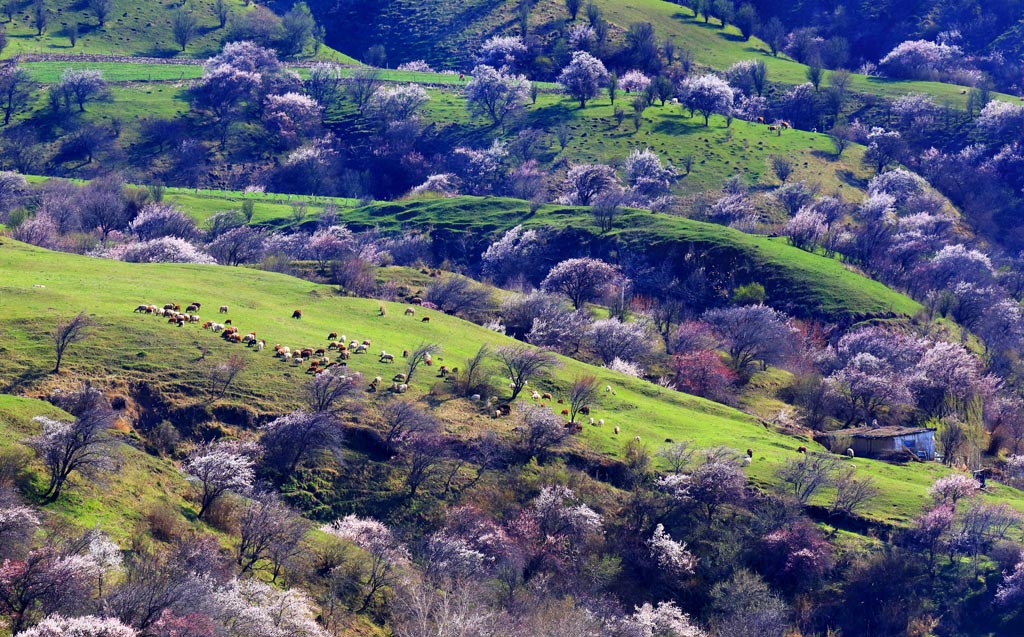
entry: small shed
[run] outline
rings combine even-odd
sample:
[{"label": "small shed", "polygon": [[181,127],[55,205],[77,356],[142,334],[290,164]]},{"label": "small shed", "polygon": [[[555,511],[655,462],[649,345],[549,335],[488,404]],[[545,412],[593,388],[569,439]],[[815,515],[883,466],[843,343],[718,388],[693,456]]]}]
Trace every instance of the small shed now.
[{"label": "small shed", "polygon": [[851,447],[857,456],[870,457],[879,457],[907,451],[924,460],[935,460],[935,429],[922,427],[882,426],[880,427],[863,427],[841,430],[835,433],[851,436]]}]

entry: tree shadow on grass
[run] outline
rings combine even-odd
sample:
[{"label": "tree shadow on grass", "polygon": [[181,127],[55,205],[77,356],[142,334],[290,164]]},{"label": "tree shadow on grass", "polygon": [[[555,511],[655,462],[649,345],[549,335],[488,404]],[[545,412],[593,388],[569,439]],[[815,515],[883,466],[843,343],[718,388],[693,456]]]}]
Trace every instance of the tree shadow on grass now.
[{"label": "tree shadow on grass", "polygon": [[27,369],[20,374],[9,380],[7,385],[3,386],[2,393],[7,394],[15,394],[21,388],[29,385],[49,375],[49,367],[45,368],[31,368]]}]

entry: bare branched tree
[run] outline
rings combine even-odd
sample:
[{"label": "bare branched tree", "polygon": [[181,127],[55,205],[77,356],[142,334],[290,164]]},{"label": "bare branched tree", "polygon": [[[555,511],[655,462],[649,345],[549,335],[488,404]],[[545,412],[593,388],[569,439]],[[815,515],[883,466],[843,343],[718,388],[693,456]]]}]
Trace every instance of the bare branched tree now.
[{"label": "bare branched tree", "polygon": [[834,456],[822,453],[805,453],[800,458],[789,461],[780,468],[777,473],[778,477],[790,488],[792,493],[800,504],[806,504],[814,494],[821,489],[834,484],[834,475],[839,466],[840,460]]},{"label": "bare branched tree", "polygon": [[91,335],[90,328],[96,323],[82,311],[69,320],[59,317],[51,334],[51,337],[55,347],[56,363],[52,373],[56,374],[60,372],[60,366],[67,348],[74,343],[82,341]]},{"label": "bare branched tree", "polygon": [[236,379],[245,369],[248,363],[246,359],[239,355],[231,355],[227,361],[211,364],[207,370],[208,391],[211,398],[210,404],[224,397]]},{"label": "bare branched tree", "polygon": [[436,418],[410,401],[402,400],[394,400],[384,405],[380,412],[383,429],[381,434],[383,443],[389,451],[396,452],[401,445],[416,436],[426,433],[435,433],[440,429],[440,425]]},{"label": "bare branched tree", "polygon": [[266,568],[274,581],[278,577],[285,561],[297,554],[300,549],[300,543],[307,531],[308,525],[301,516],[286,505],[272,492],[259,492],[248,502],[242,512],[240,524],[240,537],[236,560],[243,573],[260,568],[263,561],[267,562]]},{"label": "bare branched tree", "polygon": [[852,516],[880,493],[874,481],[870,476],[861,479],[855,478],[855,470],[851,465],[840,470],[837,474],[834,481],[836,489],[836,494],[829,511],[830,515],[839,515]]},{"label": "bare branched tree", "polygon": [[683,441],[661,448],[657,453],[658,456],[667,462],[669,466],[675,474],[680,474],[691,462],[696,451],[688,441]]},{"label": "bare branched tree", "polygon": [[51,502],[58,498],[72,472],[90,476],[112,467],[112,452],[116,443],[109,433],[114,421],[114,415],[106,401],[98,390],[86,384],[80,389],[62,396],[59,405],[77,417],[73,422],[59,421],[43,416],[34,419],[42,424],[43,430],[41,434],[30,439],[28,443],[38,454],[47,468],[48,484],[42,495],[45,500]]},{"label": "bare branched tree", "polygon": [[524,345],[498,347],[497,357],[506,372],[512,391],[510,401],[514,401],[525,387],[529,380],[540,376],[549,370],[558,366],[558,361],[554,354]]},{"label": "bare branched tree", "polygon": [[441,346],[436,343],[422,343],[412,351],[408,359],[408,366],[406,376],[406,383],[411,383],[413,376],[419,365],[425,363],[433,355],[441,352]]},{"label": "bare branched tree", "polygon": [[335,413],[340,407],[340,403],[346,401],[355,396],[362,386],[362,375],[357,372],[348,374],[336,370],[339,368],[332,368],[314,376],[306,386],[306,398],[308,407],[311,412]]},{"label": "bare branched tree", "polygon": [[568,396],[569,401],[570,423],[575,424],[575,418],[583,407],[590,405],[596,400],[599,392],[599,383],[596,377],[589,375],[575,378],[569,389]]}]

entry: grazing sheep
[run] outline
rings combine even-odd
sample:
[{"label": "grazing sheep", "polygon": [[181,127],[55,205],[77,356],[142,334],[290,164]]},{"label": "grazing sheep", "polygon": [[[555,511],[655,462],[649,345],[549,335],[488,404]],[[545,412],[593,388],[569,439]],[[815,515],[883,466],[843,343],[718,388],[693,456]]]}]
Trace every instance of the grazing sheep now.
[{"label": "grazing sheep", "polygon": [[443,378],[447,377],[450,372],[450,370],[445,365],[441,365],[439,369],[439,376]]},{"label": "grazing sheep", "polygon": [[213,323],[212,327],[211,325],[211,330],[216,333],[218,333],[224,330],[226,325],[218,323]]},{"label": "grazing sheep", "polygon": [[634,438],[634,442],[639,442],[641,441],[641,437],[639,436],[635,436]]},{"label": "grazing sheep", "polygon": [[339,358],[342,360],[349,360],[351,353],[347,350],[341,350],[339,354]]},{"label": "grazing sheep", "polygon": [[541,394],[537,391],[533,391],[531,394],[531,399],[534,400],[538,400],[541,398]]},{"label": "grazing sheep", "polygon": [[606,393],[613,391],[610,385],[606,385],[605,390]]},{"label": "grazing sheep", "polygon": [[168,303],[163,306],[164,311],[165,310],[174,310],[175,306],[173,303]]},{"label": "grazing sheep", "polygon": [[328,345],[327,350],[341,350],[343,345],[343,344],[336,341],[333,341]]},{"label": "grazing sheep", "polygon": [[410,298],[409,302],[415,305],[422,305],[423,301],[421,297],[417,296],[413,296],[415,297]]},{"label": "grazing sheep", "polygon": [[757,122],[763,124],[767,121],[765,119],[762,115],[757,118]]},{"label": "grazing sheep", "polygon": [[354,353],[359,354],[365,354],[368,350],[368,346],[361,344],[356,347],[356,348]]},{"label": "grazing sheep", "polygon": [[616,427],[614,427],[613,431],[615,435],[619,435],[620,431],[620,429],[617,425]]},{"label": "grazing sheep", "polygon": [[294,310],[291,316],[292,319],[301,319],[302,317],[302,311],[301,309],[298,309]]},{"label": "grazing sheep", "polygon": [[379,362],[384,363],[394,363],[394,355],[386,352],[385,351],[381,351]]},{"label": "grazing sheep", "polygon": [[223,305],[219,307],[219,313],[228,313],[229,309],[228,305]]},{"label": "grazing sheep", "polygon": [[372,342],[370,339],[365,339],[367,340],[362,341],[362,345],[369,346],[373,343]]},{"label": "grazing sheep", "polygon": [[334,341],[338,339],[338,333],[336,332],[330,332],[327,338],[328,341]]},{"label": "grazing sheep", "polygon": [[406,316],[411,316],[415,315],[415,309],[411,307],[407,307],[404,312],[405,317]]},{"label": "grazing sheep", "polygon": [[302,348],[301,351],[301,356],[304,358],[309,358],[313,356],[315,351],[311,348]]},{"label": "grazing sheep", "polygon": [[856,457],[853,449],[851,448],[847,448],[845,455],[850,458]]},{"label": "grazing sheep", "polygon": [[382,305],[380,306],[379,307],[379,311],[378,316],[382,316],[380,317],[386,316],[386,308]]},{"label": "grazing sheep", "polygon": [[282,355],[282,359],[286,361],[291,360],[293,356],[291,352],[284,352]]},{"label": "grazing sheep", "polygon": [[562,409],[560,413],[562,414],[560,415],[568,416],[569,414],[569,410],[567,409]]},{"label": "grazing sheep", "polygon": [[394,375],[393,380],[396,382],[406,382],[407,378],[406,374],[402,373],[398,373]]},{"label": "grazing sheep", "polygon": [[546,392],[541,395],[542,399],[549,400],[553,398],[552,394],[550,393]]},{"label": "grazing sheep", "polygon": [[411,354],[409,350],[405,349],[402,354],[403,358],[408,358]]},{"label": "grazing sheep", "polygon": [[[597,424],[597,426],[603,426],[605,423],[604,419],[598,419]],[[616,429],[618,429],[617,426]]]},{"label": "grazing sheep", "polygon": [[226,319],[224,323],[224,325],[232,325],[232,319]]},{"label": "grazing sheep", "polygon": [[580,408],[579,412],[583,415],[590,415],[591,408],[589,405],[585,405]]},{"label": "grazing sheep", "polygon": [[797,452],[799,453],[806,454],[808,450],[806,446],[801,445],[797,448]]},{"label": "grazing sheep", "polygon": [[749,457],[744,457],[742,461],[742,465],[745,466],[749,466],[753,460]]},{"label": "grazing sheep", "polygon": [[186,307],[186,313],[190,313],[194,312],[199,311],[200,307],[195,304],[191,304]]},{"label": "grazing sheep", "polygon": [[135,308],[134,312],[137,313],[149,313],[149,306],[147,305],[139,305]]},{"label": "grazing sheep", "polygon": [[321,357],[326,355],[326,349],[324,348],[318,348],[314,350],[314,356],[319,356]]},{"label": "grazing sheep", "polygon": [[589,424],[591,425],[595,425],[595,419],[592,417],[590,417],[589,420]]},{"label": "grazing sheep", "polygon": [[426,323],[430,321],[430,317],[428,316],[426,316],[421,319],[421,322]]},{"label": "grazing sheep", "polygon": [[753,456],[753,452],[751,448],[746,449],[746,453],[748,458],[752,458]]},{"label": "grazing sheep", "polygon": [[197,323],[201,321],[201,319],[199,315],[192,315],[188,317],[188,321],[191,323]]},{"label": "grazing sheep", "polygon": [[479,402],[482,398],[480,394],[474,394],[469,398],[474,402]]},{"label": "grazing sheep", "polygon": [[259,352],[263,350],[265,346],[265,340],[261,340],[257,343],[256,347],[256,351]]},{"label": "grazing sheep", "polygon": [[399,393],[405,393],[408,389],[408,385],[404,383],[403,383],[398,386]]},{"label": "grazing sheep", "polygon": [[355,340],[353,340],[348,344],[347,349],[353,350],[357,348],[359,346],[359,342]]}]

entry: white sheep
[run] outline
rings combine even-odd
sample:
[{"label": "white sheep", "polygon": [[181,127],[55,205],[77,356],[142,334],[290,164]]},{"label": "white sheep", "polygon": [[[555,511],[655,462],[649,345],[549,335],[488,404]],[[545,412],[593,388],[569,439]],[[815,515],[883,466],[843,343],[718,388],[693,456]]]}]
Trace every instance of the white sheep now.
[{"label": "white sheep", "polygon": [[408,384],[403,383],[398,386],[399,393],[405,393],[408,389]]},{"label": "white sheep", "polygon": [[641,441],[641,437],[638,435],[634,437],[634,442],[639,442]]},{"label": "white sheep", "polygon": [[[603,426],[605,423],[604,419],[602,418],[603,419],[598,419],[597,424],[599,426]],[[616,427],[616,433],[618,433],[618,427]]]},{"label": "white sheep", "polygon": [[257,344],[256,347],[256,351],[259,352],[263,350],[265,345],[265,341],[260,340]]},{"label": "white sheep", "polygon": [[482,398],[480,394],[473,394],[470,399],[474,402],[479,402]]},{"label": "white sheep", "polygon": [[538,400],[541,398],[541,394],[537,391],[533,391],[531,394],[531,398],[534,400]]},{"label": "white sheep", "polygon": [[589,423],[590,425],[594,425],[595,423],[595,419],[592,417],[589,418]]},{"label": "white sheep", "polygon": [[612,389],[610,385],[606,385],[605,390],[606,393],[612,391]]},{"label": "white sheep", "polygon": [[742,460],[742,465],[745,466],[749,466],[753,460],[749,457],[745,456]]}]

